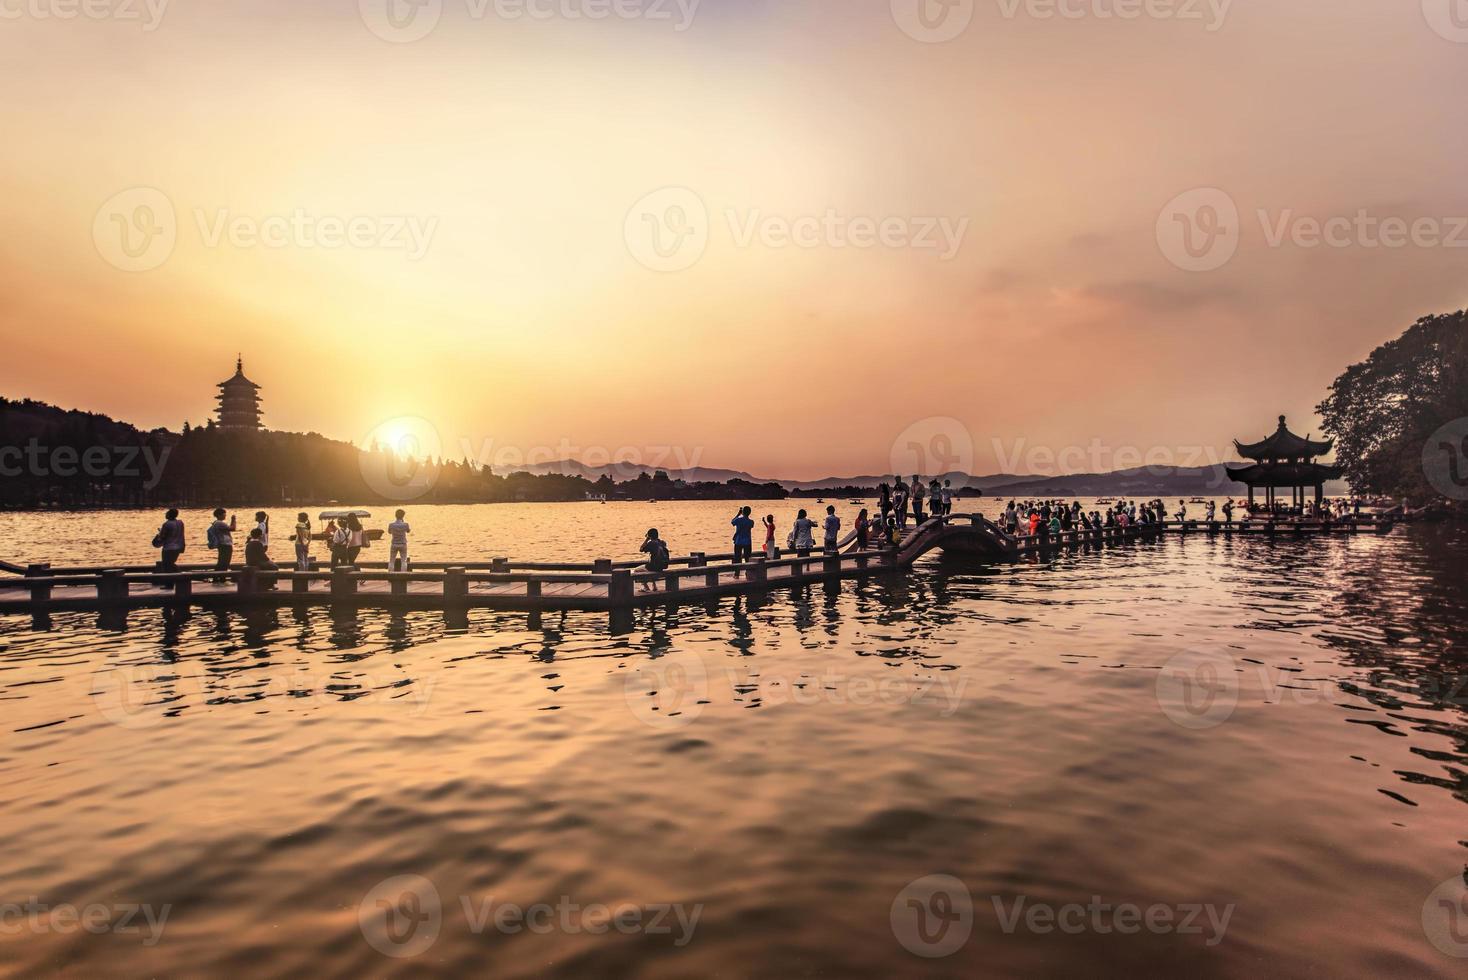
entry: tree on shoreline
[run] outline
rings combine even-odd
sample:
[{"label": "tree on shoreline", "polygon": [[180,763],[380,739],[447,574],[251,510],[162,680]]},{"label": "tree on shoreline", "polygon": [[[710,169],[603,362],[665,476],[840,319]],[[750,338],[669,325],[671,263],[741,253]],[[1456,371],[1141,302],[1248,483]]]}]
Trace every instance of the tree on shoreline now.
[{"label": "tree on shoreline", "polygon": [[1336,457],[1354,491],[1422,499],[1439,495],[1424,473],[1424,448],[1435,432],[1448,423],[1468,417],[1468,312],[1422,317],[1401,336],[1378,347],[1364,361],[1351,366],[1332,383],[1329,396],[1317,407],[1326,431],[1336,440]]}]

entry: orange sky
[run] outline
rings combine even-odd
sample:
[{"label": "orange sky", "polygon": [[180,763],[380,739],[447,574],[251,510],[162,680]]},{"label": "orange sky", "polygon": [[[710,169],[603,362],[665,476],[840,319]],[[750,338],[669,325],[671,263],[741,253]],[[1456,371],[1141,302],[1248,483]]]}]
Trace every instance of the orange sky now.
[{"label": "orange sky", "polygon": [[[1311,410],[1338,371],[1424,314],[1461,308],[1468,299],[1468,249],[1426,239],[1387,249],[1353,225],[1340,246],[1302,244],[1295,218],[1441,219],[1444,240],[1468,209],[1464,171],[1468,36],[1415,0],[1246,0],[1170,4],[1201,17],[1108,17],[1118,0],[1060,0],[1073,17],[1044,18],[1045,0],[957,0],[968,28],[942,44],[905,34],[914,0],[620,0],[633,17],[566,16],[612,7],[610,0],[518,0],[550,16],[507,18],[513,0],[431,0],[385,21],[382,0],[233,4],[94,0],[104,17],[59,18],[68,0],[0,0],[0,122],[6,234],[0,237],[0,393],[100,411],[147,426],[203,422],[238,350],[264,393],[267,425],[357,440],[401,415],[427,419],[450,455],[632,454],[795,478],[889,471],[912,439],[957,438],[971,471],[1085,469],[1126,449],[1175,457],[1265,435],[1282,411],[1300,432],[1319,431]],[[1233,258],[1205,272],[1179,269],[1164,207],[1193,188],[1217,188],[1239,209]]]}]

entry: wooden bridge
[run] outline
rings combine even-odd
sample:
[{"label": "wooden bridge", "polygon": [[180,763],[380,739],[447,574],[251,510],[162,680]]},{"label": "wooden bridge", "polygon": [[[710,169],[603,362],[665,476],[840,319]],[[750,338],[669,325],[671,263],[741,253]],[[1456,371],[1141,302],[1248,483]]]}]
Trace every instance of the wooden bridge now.
[{"label": "wooden bridge", "polygon": [[524,563],[497,557],[488,562],[415,562],[410,572],[391,572],[385,563],[360,563],[353,567],[263,570],[192,565],[164,573],[158,566],[70,567],[0,565],[0,613],[42,613],[69,610],[312,604],[414,608],[484,608],[532,611],[569,610],[622,610],[670,603],[695,602],[723,596],[877,574],[900,573],[934,549],[986,561],[1010,561],[1071,548],[1112,545],[1169,534],[1214,536],[1255,535],[1284,538],[1326,534],[1390,533],[1391,522],[1252,522],[1228,524],[1190,521],[1071,531],[1045,537],[1013,537],[983,516],[974,514],[933,519],[903,532],[897,545],[859,550],[844,542],[845,550],[797,552],[735,564],[732,554],[694,554],[673,559],[665,572],[644,572],[640,562]]}]

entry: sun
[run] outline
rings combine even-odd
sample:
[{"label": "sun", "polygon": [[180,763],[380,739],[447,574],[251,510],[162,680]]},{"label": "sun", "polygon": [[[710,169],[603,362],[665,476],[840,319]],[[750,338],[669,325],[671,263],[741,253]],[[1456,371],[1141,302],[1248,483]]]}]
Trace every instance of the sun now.
[{"label": "sun", "polygon": [[362,445],[369,449],[375,444],[378,448],[401,458],[424,459],[442,456],[442,443],[437,428],[428,420],[417,417],[398,417],[382,422],[368,434]]}]

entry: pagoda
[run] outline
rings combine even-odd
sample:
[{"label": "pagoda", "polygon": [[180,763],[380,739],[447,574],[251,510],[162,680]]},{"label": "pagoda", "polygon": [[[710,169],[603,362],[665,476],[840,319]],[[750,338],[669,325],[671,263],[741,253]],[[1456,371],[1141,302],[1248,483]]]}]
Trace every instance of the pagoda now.
[{"label": "pagoda", "polygon": [[258,386],[243,375],[242,358],[237,357],[236,372],[232,377],[217,385],[220,390],[218,397],[218,427],[228,430],[257,430],[261,428]]},{"label": "pagoda", "polygon": [[1234,441],[1238,455],[1253,462],[1248,465],[1226,466],[1229,477],[1248,486],[1250,510],[1255,509],[1255,489],[1265,490],[1265,509],[1271,512],[1277,509],[1275,489],[1287,487],[1292,489],[1291,510],[1304,507],[1307,488],[1313,487],[1315,503],[1319,505],[1323,498],[1323,484],[1328,480],[1340,479],[1344,470],[1340,467],[1315,463],[1315,458],[1328,454],[1333,448],[1333,441],[1316,441],[1298,436],[1290,431],[1282,414],[1277,430],[1264,440],[1249,444]]}]

